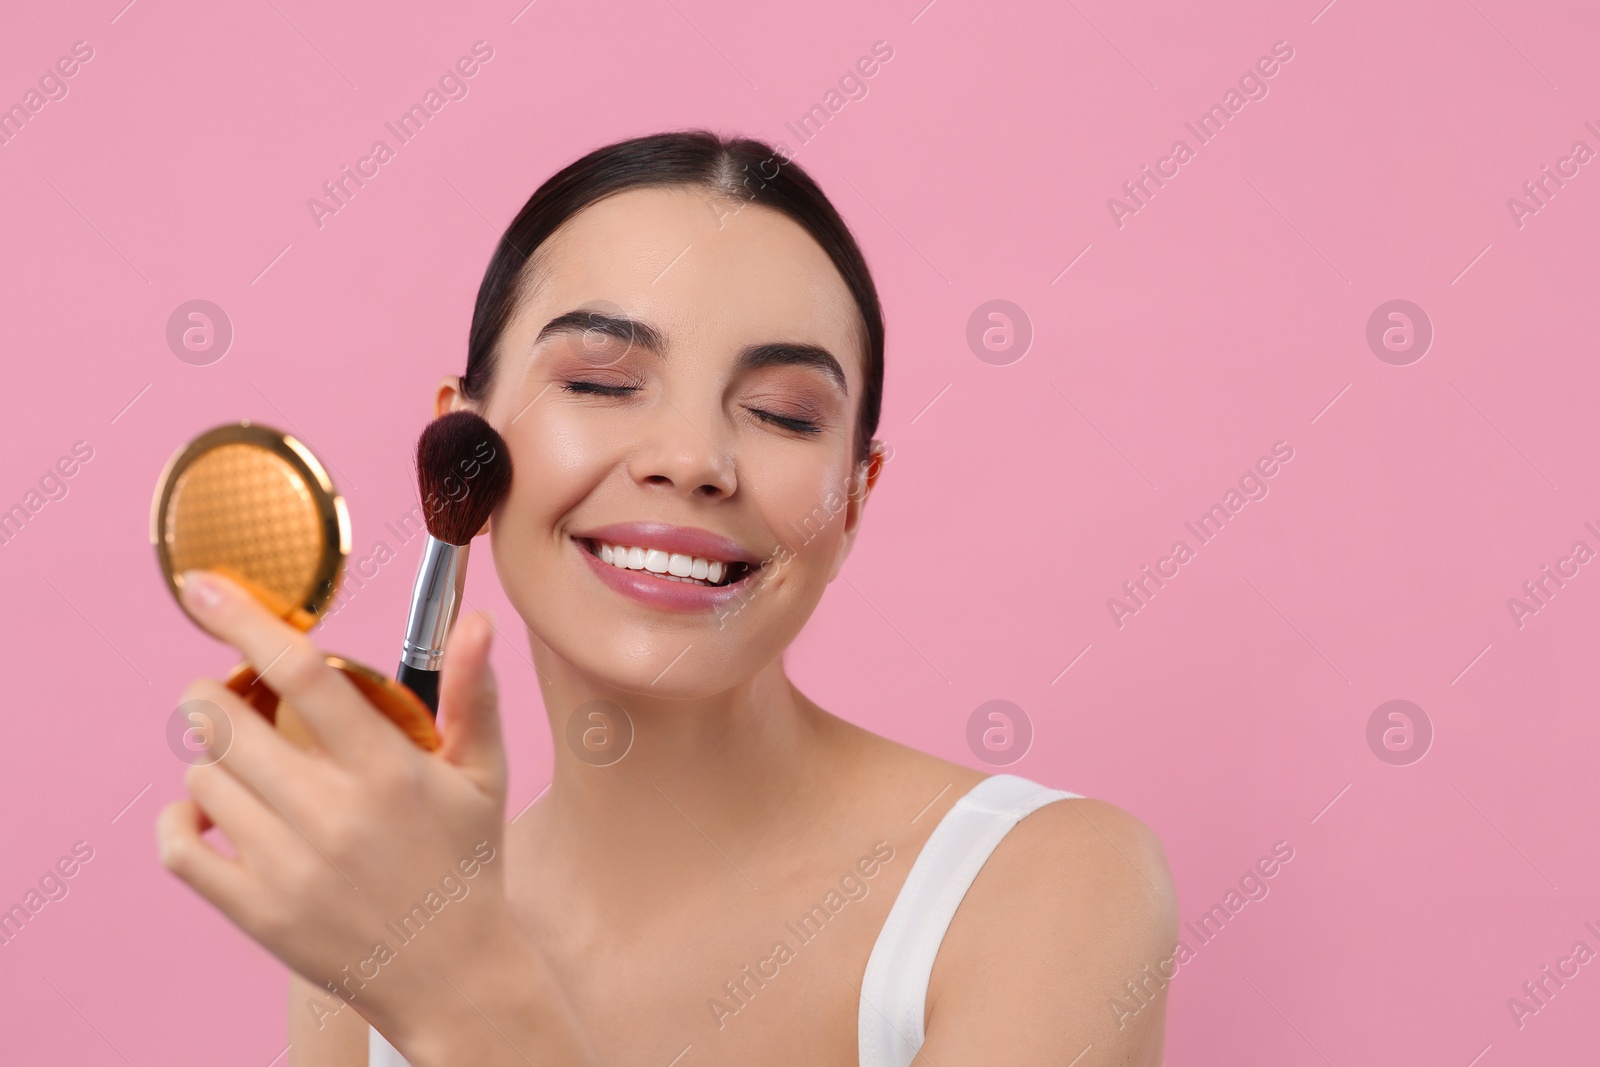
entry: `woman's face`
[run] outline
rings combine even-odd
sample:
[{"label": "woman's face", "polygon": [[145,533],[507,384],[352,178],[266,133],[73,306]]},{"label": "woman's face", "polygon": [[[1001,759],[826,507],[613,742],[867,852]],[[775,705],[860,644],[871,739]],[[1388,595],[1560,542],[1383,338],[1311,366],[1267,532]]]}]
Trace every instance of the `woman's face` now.
[{"label": "woman's face", "polygon": [[691,188],[630,190],[587,207],[551,236],[539,252],[537,273],[500,343],[494,384],[481,413],[505,436],[513,458],[514,484],[492,523],[491,540],[500,582],[532,633],[579,670],[624,691],[682,697],[725,691],[773,661],[801,629],[846,555],[879,463],[864,482],[853,459],[854,426],[864,384],[858,309],[828,255],[799,225],[777,211]]}]

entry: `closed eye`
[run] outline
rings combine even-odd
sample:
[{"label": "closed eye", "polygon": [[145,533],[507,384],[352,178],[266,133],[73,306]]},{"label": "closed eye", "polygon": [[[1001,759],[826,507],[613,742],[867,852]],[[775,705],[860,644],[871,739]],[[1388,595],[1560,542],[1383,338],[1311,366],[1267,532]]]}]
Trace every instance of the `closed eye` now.
[{"label": "closed eye", "polygon": [[806,420],[779,415],[759,409],[746,408],[759,418],[769,423],[791,430],[808,435],[819,433],[822,427]]},{"label": "closed eye", "polygon": [[[568,380],[561,383],[563,391],[573,394],[612,397],[624,397],[640,390],[640,386],[618,386],[583,380]],[[804,419],[786,416],[755,408],[746,408],[755,416],[765,422],[804,435],[813,435],[821,432],[822,426]]]},{"label": "closed eye", "polygon": [[563,381],[562,386],[563,391],[577,394],[619,397],[628,395],[638,390],[638,386],[616,386],[581,380]]}]

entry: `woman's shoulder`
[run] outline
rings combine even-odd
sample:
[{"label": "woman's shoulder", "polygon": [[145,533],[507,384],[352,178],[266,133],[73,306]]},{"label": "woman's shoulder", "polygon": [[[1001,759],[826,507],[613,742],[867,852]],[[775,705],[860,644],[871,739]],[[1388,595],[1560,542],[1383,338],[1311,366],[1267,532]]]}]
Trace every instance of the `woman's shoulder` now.
[{"label": "woman's shoulder", "polygon": [[[1018,928],[1051,929],[1057,937],[1069,937],[1078,930],[1095,929],[1097,942],[1110,950],[1116,941],[1165,940],[1168,949],[1176,940],[1177,902],[1164,848],[1157,834],[1133,814],[1105,800],[1076,795],[1069,785],[1050,787],[1025,775],[1005,774],[1023,780],[1005,791],[1033,810],[1007,831],[984,863],[962,903],[945,941],[951,942],[967,927],[986,928],[997,920]],[[899,806],[910,803],[917,808],[919,825],[935,824],[975,789],[998,775],[960,765],[856,727],[864,757],[859,769]],[[1052,788],[1072,794],[1066,797],[1051,796]],[[1022,785],[1037,786],[1044,795],[1037,794]]]},{"label": "woman's shoulder", "polygon": [[994,860],[998,869],[1009,869],[1019,877],[1037,879],[1068,874],[1103,888],[1121,888],[1124,882],[1143,884],[1149,892],[1160,893],[1162,879],[1171,888],[1164,847],[1154,831],[1133,814],[1105,800],[1073,794],[1043,805],[1016,826],[996,850]]},{"label": "woman's shoulder", "polygon": [[1020,775],[971,772],[953,806],[964,797],[1007,822],[1017,820],[992,849],[961,905],[970,917],[992,913],[1016,916],[1016,923],[1067,930],[1087,916],[1101,920],[1118,911],[1135,922],[1108,929],[1097,922],[1102,938],[1160,931],[1168,918],[1174,941],[1176,934],[1176,896],[1164,848],[1157,834],[1136,816],[1112,803],[1048,785]]},{"label": "woman's shoulder", "polygon": [[[820,708],[823,721],[831,732],[830,788],[847,797],[850,805],[891,815],[914,803],[911,814],[918,815],[918,826],[938,821],[943,812],[988,775],[886,737]],[[925,812],[921,809],[924,802],[930,805]]]},{"label": "woman's shoulder", "polygon": [[[1021,1063],[1036,1055],[1070,1061],[1090,1043],[1124,1053],[1129,1063],[1159,1062],[1166,978],[1170,978],[1178,925],[1177,896],[1162,843],[1150,828],[1126,810],[1101,800],[1074,796],[1045,802],[1006,833],[974,879],[941,945],[929,986],[927,1024],[929,1058],[959,1062],[1002,1040]],[[1050,1024],[1027,1034],[997,1031],[1021,1018],[1048,1019]]]}]

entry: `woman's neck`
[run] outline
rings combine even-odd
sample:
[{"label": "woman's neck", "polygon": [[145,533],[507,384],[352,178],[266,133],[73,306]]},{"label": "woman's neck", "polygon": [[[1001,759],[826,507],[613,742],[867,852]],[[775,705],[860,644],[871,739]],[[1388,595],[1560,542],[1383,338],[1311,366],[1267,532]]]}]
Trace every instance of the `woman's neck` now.
[{"label": "woman's neck", "polygon": [[585,894],[609,914],[643,914],[662,904],[662,895],[692,897],[718,881],[752,878],[745,870],[769,849],[790,847],[838,795],[852,728],[815,705],[791,684],[778,657],[755,675],[729,690],[705,698],[679,699],[620,692],[579,671],[535,640],[534,649],[553,740],[553,772],[550,789],[521,819],[513,839],[524,852],[520,858],[560,885],[585,885]]}]

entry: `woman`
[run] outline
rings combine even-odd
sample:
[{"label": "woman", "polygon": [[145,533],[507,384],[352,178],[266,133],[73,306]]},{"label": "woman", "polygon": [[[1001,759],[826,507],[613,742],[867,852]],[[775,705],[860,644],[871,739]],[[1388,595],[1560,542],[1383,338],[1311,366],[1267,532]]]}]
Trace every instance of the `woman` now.
[{"label": "woman", "polygon": [[[441,690],[441,752],[426,756],[369,708],[308,642],[219,578],[185,582],[191,609],[275,681],[320,737],[316,751],[295,750],[214,681],[197,681],[184,695],[226,708],[236,733],[224,759],[188,771],[191,798],[167,807],[157,825],[163,862],[292,968],[289,1062],[309,1065],[830,1063],[1043,1065],[1160,1064],[1166,983],[1153,975],[1176,941],[1175,897],[1159,841],[1124,811],[1008,775],[987,776],[870,734],[816,706],[786,678],[782,657],[847,557],[888,454],[877,439],[885,335],[875,289],[857,245],[832,206],[801,169],[758,142],[687,131],[603,147],[557,174],[535,193],[500,241],[479,292],[465,375],[440,384],[435,410],[475,409],[506,437],[516,476],[489,529],[498,576],[525,626],[555,740],[553,784],[513,825],[504,825],[506,776],[485,616],[464,614],[452,637]],[[226,858],[199,836],[215,823],[236,847]]]}]

